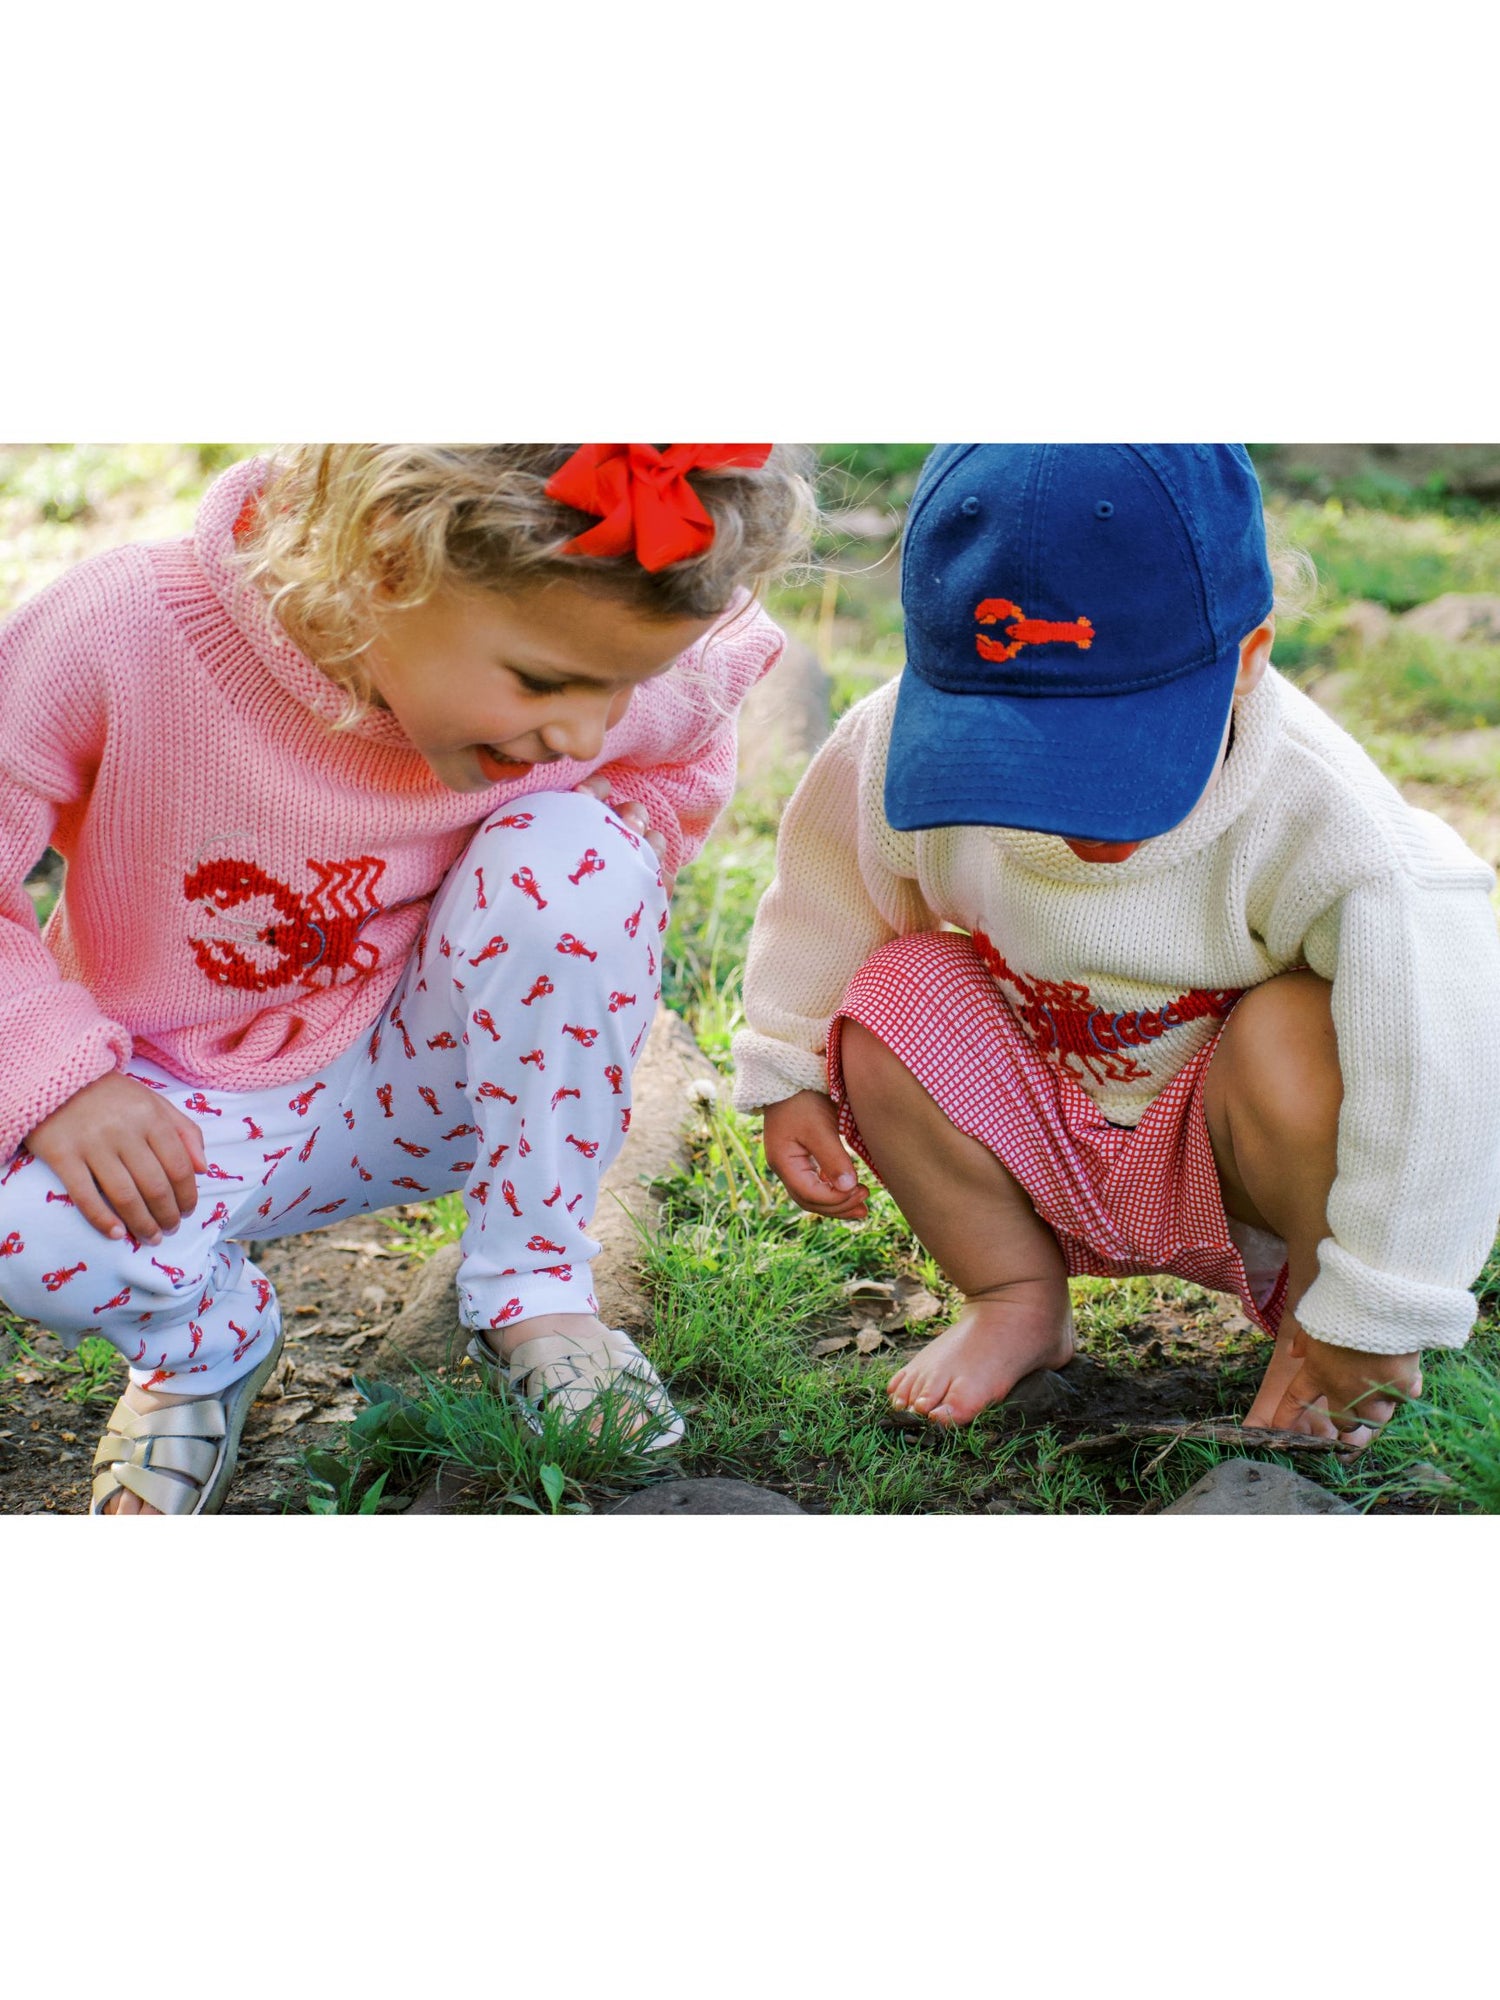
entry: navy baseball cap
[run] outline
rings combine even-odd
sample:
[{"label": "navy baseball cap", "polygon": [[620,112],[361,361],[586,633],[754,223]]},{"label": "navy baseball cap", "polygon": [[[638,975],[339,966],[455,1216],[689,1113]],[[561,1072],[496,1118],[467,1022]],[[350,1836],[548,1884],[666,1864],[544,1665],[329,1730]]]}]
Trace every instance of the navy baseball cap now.
[{"label": "navy baseball cap", "polygon": [[967,824],[1017,827],[1099,841],[1140,841],[1165,832],[1189,815],[1212,775],[1227,724],[1242,639],[1268,617],[1274,600],[1258,480],[1243,446],[1220,444],[960,444],[939,446],[925,463],[910,509],[901,559],[907,657],[895,713],[885,791],[885,816],[901,831]]}]

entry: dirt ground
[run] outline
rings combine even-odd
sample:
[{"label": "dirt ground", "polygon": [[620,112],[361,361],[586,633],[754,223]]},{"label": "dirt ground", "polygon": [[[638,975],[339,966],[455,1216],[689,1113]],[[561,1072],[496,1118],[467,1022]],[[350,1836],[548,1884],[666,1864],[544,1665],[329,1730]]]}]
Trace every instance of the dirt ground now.
[{"label": "dirt ground", "polygon": [[[377,1215],[265,1246],[256,1257],[283,1299],[286,1348],[275,1375],[254,1407],[225,1514],[306,1513],[300,1452],[336,1445],[339,1427],[361,1407],[353,1378],[419,1269],[393,1234],[391,1215]],[[1048,1423],[1064,1443],[1096,1454],[1112,1449],[1101,1440],[1121,1425],[1142,1434],[1161,1424],[1225,1422],[1245,1406],[1269,1350],[1227,1299],[1193,1311],[1159,1298],[1133,1323],[1108,1339],[1108,1355],[1081,1353],[1063,1374],[1066,1391],[1046,1383],[1040,1409],[1015,1412],[1014,1422]],[[79,1376],[53,1366],[65,1357],[56,1337],[32,1330],[37,1366],[20,1359],[0,1383],[0,1514],[87,1512],[92,1452],[125,1373],[122,1362],[104,1392],[81,1401]],[[914,1330],[862,1364],[889,1373],[925,1335]],[[826,1468],[809,1465],[792,1497],[813,1513]],[[1003,1478],[975,1502],[983,1511],[1009,1511]],[[1431,1512],[1431,1501],[1413,1498],[1380,1502],[1382,1513]],[[698,1463],[694,1475],[744,1477],[738,1466]],[[381,1512],[403,1511],[419,1496],[408,1492],[383,1500]],[[464,1511],[466,1497],[458,1491],[441,1510],[429,1500],[417,1512]],[[1139,1511],[1139,1499],[1122,1484],[1120,1511]],[[617,1496],[602,1491],[589,1499],[601,1511]],[[808,1328],[809,1343],[839,1328]],[[920,1422],[891,1416],[879,1420],[892,1427]],[[1170,1444],[1165,1437],[1146,1440],[1150,1450]]]}]

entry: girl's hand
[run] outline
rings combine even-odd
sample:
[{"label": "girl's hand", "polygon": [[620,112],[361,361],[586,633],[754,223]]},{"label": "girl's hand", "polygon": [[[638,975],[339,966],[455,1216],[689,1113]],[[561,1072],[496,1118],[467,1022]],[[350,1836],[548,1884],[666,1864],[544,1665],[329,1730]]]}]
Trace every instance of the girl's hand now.
[{"label": "girl's hand", "polygon": [[812,1213],[853,1221],[867,1219],[868,1189],[858,1180],[857,1164],[842,1144],[838,1130],[838,1115],[832,1100],[822,1092],[807,1090],[765,1108],[763,1138],[767,1161],[798,1205]]},{"label": "girl's hand", "polygon": [[85,1086],[33,1130],[23,1142],[27,1150],[50,1167],[87,1221],[104,1236],[122,1241],[127,1232],[139,1242],[155,1245],[197,1206],[196,1174],[208,1169],[202,1134],[194,1122],[143,1084],[114,1071]]},{"label": "girl's hand", "polygon": [[[659,861],[665,864],[667,848],[664,836],[652,828],[648,807],[638,801],[617,801],[611,797],[611,786],[608,779],[596,775],[580,782],[573,790],[588,793],[607,805],[623,822],[644,839],[656,854]],[[663,878],[668,897],[672,892],[676,877],[667,873],[663,867]]]},{"label": "girl's hand", "polygon": [[1423,1386],[1419,1353],[1391,1356],[1325,1344],[1304,1332],[1294,1352],[1300,1352],[1301,1366],[1288,1385],[1270,1421],[1270,1426],[1337,1440],[1352,1454],[1363,1450],[1397,1411],[1401,1399],[1419,1397]]}]

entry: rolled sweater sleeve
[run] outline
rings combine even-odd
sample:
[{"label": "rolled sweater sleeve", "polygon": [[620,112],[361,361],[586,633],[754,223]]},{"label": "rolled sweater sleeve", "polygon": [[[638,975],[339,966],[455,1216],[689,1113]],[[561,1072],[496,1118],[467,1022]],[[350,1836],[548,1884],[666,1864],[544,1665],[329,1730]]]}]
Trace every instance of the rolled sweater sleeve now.
[{"label": "rolled sweater sleeve", "polygon": [[41,936],[24,878],[44,853],[60,811],[85,799],[103,738],[103,703],[90,662],[89,603],[102,561],[53,584],[0,629],[0,1045],[6,1056],[0,1091],[0,1161],[9,1159],[28,1132],[81,1088],[129,1060],[132,1038],[122,1025],[108,1018],[84,986],[64,980]]},{"label": "rolled sweater sleeve", "polygon": [[826,1040],[832,1018],[853,975],[872,953],[894,936],[939,927],[917,884],[914,838],[891,830],[883,813],[885,758],[893,693],[881,692],[852,709],[813,761],[785,812],[778,840],[777,874],[757,913],[747,956],[743,999],[747,1026],[734,1039],[735,1102],[742,1111],[756,1110],[807,1089],[826,1090]]},{"label": "rolled sweater sleeve", "polygon": [[1355,887],[1308,929],[1304,946],[1309,965],[1332,983],[1332,1007],[1344,1082],[1336,1174],[1328,1205],[1329,1236],[1319,1247],[1319,1274],[1298,1305],[1298,1317],[1309,1333],[1331,1344],[1390,1354],[1464,1345],[1477,1315],[1471,1287],[1494,1241],[1500,1206],[1500,1068],[1494,1060],[1493,1034],[1500,994],[1500,946],[1494,910],[1472,864],[1461,879],[1425,879],[1409,874]]}]

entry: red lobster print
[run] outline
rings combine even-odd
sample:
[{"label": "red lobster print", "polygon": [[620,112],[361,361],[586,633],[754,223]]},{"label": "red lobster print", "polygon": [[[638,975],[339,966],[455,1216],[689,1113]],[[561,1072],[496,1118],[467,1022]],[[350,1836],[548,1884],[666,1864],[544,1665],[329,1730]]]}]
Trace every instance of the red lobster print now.
[{"label": "red lobster print", "polygon": [[201,1230],[227,1222],[229,1216],[229,1210],[226,1204],[221,1201],[215,1204],[213,1211],[200,1226]]},{"label": "red lobster print", "polygon": [[494,1082],[486,1080],[478,1086],[476,1096],[481,1099],[502,1100],[514,1105],[518,1103],[518,1097]]},{"label": "red lobster print", "polygon": [[495,934],[478,954],[470,957],[469,962],[472,966],[477,966],[507,952],[510,948],[507,941],[501,934]]},{"label": "red lobster print", "polygon": [[562,1032],[573,1038],[584,1048],[592,1047],[597,1040],[600,1031],[597,1029],[564,1024]]},{"label": "red lobster print", "polygon": [[488,822],[482,830],[486,832],[499,828],[507,828],[517,830],[526,830],[532,825],[535,815],[530,812],[522,811],[500,817]]},{"label": "red lobster print", "polygon": [[549,1207],[553,1205],[561,1198],[562,1192],[560,1184],[556,1184],[552,1193],[548,1197],[544,1198],[543,1205]]},{"label": "red lobster print", "polygon": [[272,954],[261,962],[226,937],[189,937],[198,968],[215,984],[261,993],[299,982],[311,990],[373,969],[379,962],[379,949],[359,934],[383,907],[375,892],[386,865],[384,859],[363,855],[341,860],[307,860],[315,885],[310,895],[302,896],[252,862],[228,858],[202,863],[184,874],[183,894],[215,916],[253,904],[270,905],[270,921],[257,924],[254,917],[234,928],[243,942]]},{"label": "red lobster print", "polygon": [[386,1119],[393,1119],[392,1100],[393,1085],[387,1084],[377,1086],[376,1095]]},{"label": "red lobster print", "polygon": [[474,871],[477,887],[477,908],[482,909],[488,909],[488,903],[485,891],[482,867],[476,867]]},{"label": "red lobster print", "polygon": [[1006,626],[1006,635],[1013,643],[1004,645],[981,634],[976,634],[976,648],[981,658],[998,663],[1009,661],[1025,646],[1052,643],[1070,643],[1085,651],[1091,647],[1095,634],[1091,621],[1086,616],[1067,623],[1027,618],[1019,606],[1005,599],[985,599],[975,607],[974,617],[979,624],[993,625],[1004,619],[1016,621]]},{"label": "red lobster print", "polygon": [[463,1136],[480,1136],[480,1128],[470,1123],[462,1123],[443,1135],[442,1136],[445,1142],[453,1141]]},{"label": "red lobster print", "polygon": [[368,1182],[373,1179],[373,1174],[363,1168],[356,1155],[351,1157],[351,1164],[359,1174],[362,1180]]},{"label": "red lobster print", "polygon": [[527,1156],[532,1149],[525,1132],[525,1121],[523,1117],[520,1124],[520,1132],[517,1146],[518,1158]]},{"label": "red lobster print", "polygon": [[501,1188],[502,1197],[513,1216],[520,1218],[523,1213],[517,1197],[513,1182],[508,1179],[502,1181]]},{"label": "red lobster print", "polygon": [[550,1266],[538,1267],[538,1275],[549,1275],[564,1282],[571,1282],[573,1275],[573,1268],[569,1263]]},{"label": "red lobster print", "polygon": [[445,1030],[433,1037],[428,1039],[427,1044],[428,1050],[447,1049],[455,1049],[458,1045],[457,1041],[451,1032]]},{"label": "red lobster print", "polygon": [[56,1192],[52,1190],[48,1190],[45,1195],[45,1201],[49,1203],[58,1202],[71,1207],[75,1206],[73,1198],[65,1192]]},{"label": "red lobster print", "polygon": [[404,1150],[410,1155],[418,1158],[427,1156],[432,1149],[397,1136],[394,1140],[394,1144]]},{"label": "red lobster print", "polygon": [[611,991],[609,999],[609,1010],[612,1014],[618,1012],[627,1005],[635,1006],[637,996],[618,991]]},{"label": "red lobster print", "polygon": [[566,1137],[566,1142],[574,1147],[587,1158],[592,1159],[597,1155],[600,1142],[583,1140],[570,1133]]},{"label": "red lobster print", "polygon": [[521,1301],[517,1298],[512,1298],[491,1318],[489,1325],[493,1329],[517,1317],[522,1310]]},{"label": "red lobster print", "polygon": [[288,1108],[293,1110],[299,1118],[306,1116],[315,1096],[328,1087],[322,1082],[318,1082],[288,1101]]},{"label": "red lobster print", "polygon": [[523,1065],[534,1064],[542,1074],[546,1067],[544,1053],[541,1048],[536,1048],[520,1057],[519,1062]]},{"label": "red lobster print", "polygon": [[512,884],[520,889],[535,905],[540,910],[547,907],[547,901],[542,895],[534,873],[529,867],[522,867],[510,877]]},{"label": "red lobster print", "polygon": [[623,1070],[622,1065],[613,1064],[605,1066],[604,1075],[610,1083],[613,1094],[622,1094]]},{"label": "red lobster print", "polygon": [[579,885],[584,878],[603,871],[607,865],[597,851],[590,846],[581,858],[575,871],[569,874],[568,879],[575,886]]},{"label": "red lobster print", "polygon": [[539,1253],[546,1252],[560,1254],[566,1249],[564,1245],[551,1242],[538,1232],[529,1239],[526,1247],[531,1251]]},{"label": "red lobster print", "polygon": [[102,1304],[91,1309],[95,1316],[114,1309],[122,1307],[129,1303],[131,1298],[131,1289],[127,1286],[113,1297]]},{"label": "red lobster print", "polygon": [[426,1193],[430,1191],[426,1186],[418,1182],[411,1175],[392,1178],[390,1185],[407,1189],[411,1191]]},{"label": "red lobster print", "polygon": [[315,1207],[309,1212],[316,1214],[332,1214],[345,1205],[347,1198],[340,1198],[325,1204]]},{"label": "red lobster print", "polygon": [[75,1266],[57,1269],[43,1274],[42,1283],[49,1292],[56,1292],[78,1275],[88,1268],[86,1262],[81,1262]]},{"label": "red lobster print", "polygon": [[229,1330],[237,1336],[237,1344],[230,1359],[237,1363],[248,1350],[262,1335],[264,1329],[257,1329],[253,1332],[248,1332],[232,1320],[228,1322]]},{"label": "red lobster print", "polygon": [[529,991],[522,999],[520,1004],[530,1006],[536,1000],[550,995],[555,992],[554,982],[544,973],[539,975]]},{"label": "red lobster print", "polygon": [[498,1167],[503,1156],[511,1149],[508,1142],[501,1142],[488,1157],[488,1164],[492,1171]]},{"label": "red lobster print", "polygon": [[299,1151],[297,1156],[300,1163],[307,1163],[314,1149],[316,1139],[321,1129],[320,1125],[314,1128],[305,1143]]},{"label": "red lobster print", "polygon": [[18,1232],[12,1231],[0,1243],[0,1256],[12,1256],[24,1251],[25,1246],[22,1238]]},{"label": "red lobster print", "polygon": [[257,1313],[264,1312],[269,1305],[273,1296],[273,1288],[270,1281],[262,1277],[257,1277],[251,1281],[257,1300]]},{"label": "red lobster print", "polygon": [[624,931],[633,940],[637,934],[644,907],[643,901],[628,918],[624,920]]},{"label": "red lobster print", "polygon": [[202,1091],[200,1090],[184,1099],[184,1108],[200,1115],[223,1116],[222,1109],[211,1105]]},{"label": "red lobster print", "polygon": [[190,1351],[188,1358],[189,1362],[195,1361],[198,1350],[204,1336],[204,1329],[195,1322],[190,1321],[189,1326],[191,1338]]},{"label": "red lobster print", "polygon": [[209,1163],[203,1171],[205,1178],[220,1182],[230,1182],[243,1183],[244,1177],[231,1174],[221,1166],[215,1163]]},{"label": "red lobster print", "polygon": [[581,1099],[581,1089],[570,1087],[561,1087],[552,1094],[551,1108],[554,1112],[561,1101],[570,1098]]},{"label": "red lobster print", "polygon": [[431,1086],[422,1085],[417,1087],[417,1093],[429,1107],[434,1114],[440,1117],[444,1115],[442,1108],[435,1091]]},{"label": "red lobster print", "polygon": [[247,1126],[247,1141],[263,1139],[264,1135],[263,1131],[253,1119],[247,1115],[242,1115],[242,1120]]},{"label": "red lobster print", "polygon": [[597,961],[598,953],[590,948],[571,933],[564,933],[556,945],[556,950],[559,954],[587,958],[592,962]]},{"label": "red lobster print", "polygon": [[491,1013],[487,1009],[477,1008],[471,1017],[473,1024],[489,1034],[493,1042],[498,1043],[501,1039],[501,1035],[496,1027]]}]

